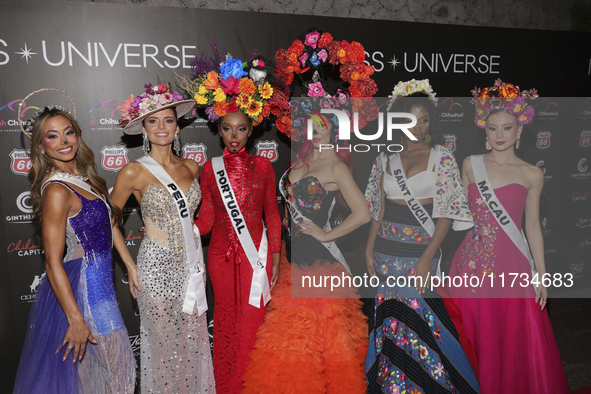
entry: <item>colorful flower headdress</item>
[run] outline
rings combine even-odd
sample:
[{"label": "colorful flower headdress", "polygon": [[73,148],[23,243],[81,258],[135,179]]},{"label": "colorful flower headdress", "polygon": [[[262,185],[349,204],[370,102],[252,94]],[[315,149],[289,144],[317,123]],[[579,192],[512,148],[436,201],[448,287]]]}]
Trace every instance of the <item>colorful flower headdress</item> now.
[{"label": "colorful flower headdress", "polygon": [[55,109],[63,111],[69,114],[72,114],[70,111],[63,107],[54,105],[52,106],[45,106],[44,108],[40,109],[34,113],[27,123],[26,129],[21,121],[21,117],[22,107],[26,100],[35,94],[44,91],[56,91],[61,93],[65,95],[69,100],[73,108],[73,117],[76,118],[76,110],[75,105],[73,101],[69,95],[64,91],[60,89],[54,88],[43,88],[34,91],[28,94],[19,104],[17,115],[19,124],[21,129],[26,136],[30,139],[32,139],[32,132],[33,126],[39,116],[48,111],[55,110]]},{"label": "colorful flower headdress", "polygon": [[250,60],[244,62],[218,50],[215,42],[211,43],[213,58],[209,58],[205,50],[192,61],[192,78],[180,77],[181,84],[186,91],[193,96],[198,106],[204,107],[209,121],[214,122],[228,113],[240,111],[252,119],[255,126],[271,114],[277,114],[280,107],[286,108],[286,94],[281,88],[267,80],[266,62],[258,53],[253,52]]},{"label": "colorful flower headdress", "polygon": [[[313,107],[324,108],[349,109],[349,111],[359,113],[359,128],[364,127],[368,121],[376,119],[379,112],[378,107],[374,100],[370,99],[378,90],[376,83],[370,76],[375,72],[373,66],[365,65],[365,49],[359,42],[335,41],[330,33],[313,28],[309,30],[292,43],[288,49],[281,49],[276,52],[275,57],[276,64],[275,73],[276,78],[292,88],[292,94],[295,89],[293,85],[294,79],[297,76],[306,96],[311,99],[296,104],[293,99],[291,103],[291,111],[282,113],[275,122],[279,130],[295,141],[300,141],[302,137],[304,120],[309,114]],[[335,88],[332,95],[328,93],[328,84],[323,71],[323,67],[328,65],[337,66],[342,85]],[[304,81],[301,75],[312,70],[312,80]]]},{"label": "colorful flower headdress", "polygon": [[516,116],[518,124],[525,125],[532,122],[535,112],[534,108],[526,102],[526,98],[535,99],[538,95],[536,89],[524,90],[520,91],[518,86],[508,83],[502,82],[502,79],[497,79],[492,87],[488,87],[481,89],[476,87],[471,92],[474,97],[472,100],[476,107],[476,114],[474,120],[477,126],[481,128],[486,128],[486,120],[490,113],[495,110],[504,110]]},{"label": "colorful flower headdress", "polygon": [[426,94],[431,101],[437,106],[438,99],[436,98],[436,94],[433,90],[430,84],[428,79],[418,80],[413,79],[409,81],[400,81],[394,88],[391,95],[387,96],[391,99],[388,105],[388,109],[390,109],[397,98],[404,97],[411,95],[415,93],[422,93]]},{"label": "colorful flower headdress", "polygon": [[141,121],[153,113],[167,108],[176,107],[178,117],[180,117],[193,108],[195,104],[194,100],[185,100],[180,94],[173,90],[171,83],[164,82],[159,79],[155,87],[150,83],[144,85],[145,89],[145,93],[136,97],[131,94],[127,100],[124,100],[120,107],[121,117],[119,126],[123,128],[126,134],[141,134]]}]

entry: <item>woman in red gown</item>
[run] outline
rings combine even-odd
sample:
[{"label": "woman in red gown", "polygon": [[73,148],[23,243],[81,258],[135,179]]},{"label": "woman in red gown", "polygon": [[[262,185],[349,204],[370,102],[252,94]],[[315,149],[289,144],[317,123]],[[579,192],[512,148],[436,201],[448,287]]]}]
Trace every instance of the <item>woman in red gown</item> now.
[{"label": "woman in red gown", "polygon": [[[257,331],[264,319],[266,311],[266,303],[263,296],[258,298],[258,305],[254,306],[249,303],[253,270],[229,216],[215,177],[212,160],[204,165],[201,177],[202,202],[196,222],[202,235],[212,232],[208,253],[207,265],[214,294],[213,359],[216,388],[219,393],[238,393],[242,385],[242,378],[249,360],[249,353],[253,347]],[[215,90],[230,85],[232,80],[240,80],[239,90],[250,94],[251,102],[259,100],[264,103],[269,96],[269,83],[249,77],[243,69],[241,60],[229,58],[218,70],[208,72],[200,94],[198,89],[195,97],[198,104],[209,106],[206,111],[210,121],[216,121],[219,134],[224,143],[223,161],[229,182],[255,247],[259,250],[265,225],[267,229],[268,245],[266,263],[266,276],[271,288],[278,279],[281,242],[281,225],[277,202],[275,173],[269,160],[264,157],[250,155],[246,148],[253,126],[262,120],[262,110],[258,112],[254,106],[242,107],[232,100],[235,96],[228,88],[221,105],[213,97]],[[259,61],[255,68],[261,71],[264,65]]]}]

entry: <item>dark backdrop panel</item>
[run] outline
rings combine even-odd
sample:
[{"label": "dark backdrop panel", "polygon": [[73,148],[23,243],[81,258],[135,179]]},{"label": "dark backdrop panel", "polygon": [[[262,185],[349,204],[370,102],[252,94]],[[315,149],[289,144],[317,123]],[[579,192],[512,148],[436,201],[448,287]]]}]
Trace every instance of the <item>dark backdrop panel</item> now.
[{"label": "dark backdrop panel", "polygon": [[[450,147],[454,147],[459,163],[466,155],[484,152],[484,136],[472,123],[473,111],[466,97],[475,86],[489,86],[499,77],[518,84],[523,88],[538,88],[543,96],[566,97],[588,96],[591,90],[589,34],[562,32],[517,30],[241,12],[34,0],[9,0],[0,5],[3,21],[0,30],[0,131],[1,135],[0,154],[4,168],[0,175],[3,186],[0,193],[3,222],[0,231],[5,246],[0,270],[2,299],[0,303],[0,326],[5,365],[0,390],[10,392],[26,329],[28,313],[44,270],[42,252],[32,226],[27,178],[27,142],[18,129],[16,110],[19,102],[28,92],[44,87],[56,87],[67,91],[75,101],[85,140],[93,150],[99,172],[112,187],[118,171],[124,164],[142,155],[140,138],[123,137],[116,125],[118,118],[117,106],[130,94],[142,93],[144,83],[156,81],[156,75],[173,82],[176,74],[188,74],[191,59],[214,39],[236,57],[245,59],[253,48],[271,57],[278,48],[287,48],[300,33],[313,26],[331,32],[335,38],[361,42],[365,46],[368,62],[376,68],[374,78],[380,89],[378,95],[387,96],[396,82],[401,80],[429,78],[440,98],[441,121]],[[589,140],[584,138],[590,131],[591,99],[578,99],[575,104],[556,99],[544,104],[546,113],[559,108],[560,116],[544,115],[528,128],[521,155],[529,162],[546,170],[546,180],[541,215],[549,267],[561,272],[573,272],[581,278],[588,272],[590,241],[589,213],[591,189],[587,166],[591,165]],[[181,139],[185,156],[202,162],[222,153],[219,137],[201,120],[188,117]],[[129,294],[124,270],[118,262],[114,274],[122,312],[136,353],[139,348],[139,321],[136,304]],[[290,143],[272,124],[257,128],[256,140],[264,143],[265,155],[277,142],[275,168],[278,179],[290,162]],[[124,236],[133,255],[137,254],[140,241],[138,229],[142,224],[136,201],[130,201],[125,210]],[[39,106],[49,104],[67,105],[67,100],[48,92],[28,101],[24,120]],[[354,173],[361,189],[365,188],[373,155],[364,155],[355,165]],[[350,253],[357,257],[364,244],[364,239],[352,237]],[[576,116],[575,126],[565,129],[561,124],[563,116]],[[536,147],[541,140],[550,144]]]}]

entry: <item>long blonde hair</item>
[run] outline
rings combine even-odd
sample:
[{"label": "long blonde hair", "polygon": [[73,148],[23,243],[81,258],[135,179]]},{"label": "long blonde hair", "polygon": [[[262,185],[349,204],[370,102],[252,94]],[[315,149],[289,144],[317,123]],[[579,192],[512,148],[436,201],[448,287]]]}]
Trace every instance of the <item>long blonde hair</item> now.
[{"label": "long blonde hair", "polygon": [[[86,175],[91,186],[101,193],[110,201],[106,181],[96,173],[93,151],[86,144],[81,136],[81,129],[74,117],[67,112],[57,109],[51,109],[40,115],[35,122],[32,129],[31,146],[31,150],[30,157],[32,166],[29,172],[28,176],[31,186],[31,198],[33,209],[35,216],[34,222],[39,238],[42,243],[42,228],[41,189],[43,185],[51,175],[52,169],[55,168],[52,161],[46,154],[42,153],[40,147],[43,134],[44,123],[48,119],[57,116],[62,116],[70,121],[78,138],[78,150],[75,157],[78,171]],[[122,211],[111,203],[111,209],[113,217],[114,223],[119,225],[122,221]]]}]

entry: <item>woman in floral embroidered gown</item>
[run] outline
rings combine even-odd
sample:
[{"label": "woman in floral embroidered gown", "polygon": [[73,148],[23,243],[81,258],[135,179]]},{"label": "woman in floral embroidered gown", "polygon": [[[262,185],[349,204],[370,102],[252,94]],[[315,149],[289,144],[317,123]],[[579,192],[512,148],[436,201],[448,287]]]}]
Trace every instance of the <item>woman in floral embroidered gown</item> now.
[{"label": "woman in floral embroidered gown", "polygon": [[[476,125],[486,131],[488,153],[483,156],[470,156],[464,160],[462,172],[464,187],[476,225],[466,235],[452,262],[450,275],[488,277],[492,274],[495,279],[492,288],[488,279],[478,288],[451,288],[455,303],[461,311],[464,327],[474,347],[479,365],[479,380],[482,393],[569,393],[568,387],[563,367],[546,309],[547,290],[541,282],[536,291],[532,285],[524,287],[520,284],[510,285],[514,274],[532,279],[533,272],[529,260],[508,235],[488,208],[479,191],[474,169],[475,160],[483,160],[483,166],[496,196],[515,224],[515,229],[521,229],[522,217],[525,212],[525,227],[531,251],[540,282],[545,272],[543,239],[539,219],[540,197],[544,182],[543,173],[540,169],[516,157],[515,151],[519,146],[523,126],[533,121],[534,111],[523,96],[537,95],[535,91],[519,91],[519,87],[504,83],[499,78],[493,87],[475,91],[477,107]],[[506,276],[505,284],[501,287],[501,274]],[[504,97],[512,97],[511,101],[504,101]]]},{"label": "woman in floral embroidered gown", "polygon": [[[393,157],[378,156],[373,167],[366,194],[372,217],[366,253],[367,268],[370,273],[392,277],[411,276],[426,278],[437,273],[441,253],[439,247],[454,220],[454,229],[469,228],[472,223],[460,182],[458,167],[452,154],[442,146],[442,137],[437,127],[434,114],[436,98],[427,80],[416,81],[398,83],[393,92],[393,112],[407,112],[415,115],[418,124],[410,129],[416,141],[403,136],[400,158],[410,191],[436,223],[434,232],[431,237],[410,210],[399,187],[390,162]],[[435,393],[472,393],[478,391],[478,384],[469,362],[460,345],[460,338],[440,297],[417,284],[417,288],[386,286],[380,288],[370,321],[370,345],[366,362],[366,370],[370,393],[380,392]]]}]

